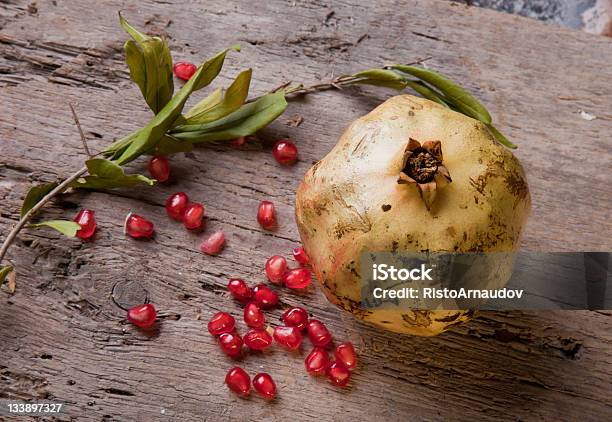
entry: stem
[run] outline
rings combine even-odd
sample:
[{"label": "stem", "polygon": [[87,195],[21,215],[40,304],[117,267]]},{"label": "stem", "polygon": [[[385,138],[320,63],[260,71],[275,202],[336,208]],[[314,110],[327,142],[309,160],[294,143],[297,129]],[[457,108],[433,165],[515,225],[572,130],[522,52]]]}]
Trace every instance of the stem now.
[{"label": "stem", "polygon": [[10,232],[0,248],[0,263],[2,262],[10,246],[20,231],[44,205],[57,195],[61,193],[74,181],[88,171],[86,165],[74,173],[62,182],[55,188],[46,195],[19,220],[15,226]]}]

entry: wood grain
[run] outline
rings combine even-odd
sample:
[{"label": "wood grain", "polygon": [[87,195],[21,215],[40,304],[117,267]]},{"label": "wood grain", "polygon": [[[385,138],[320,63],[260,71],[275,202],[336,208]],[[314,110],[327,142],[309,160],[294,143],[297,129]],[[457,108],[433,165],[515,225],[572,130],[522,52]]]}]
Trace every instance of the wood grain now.
[{"label": "wood grain", "polygon": [[[45,217],[70,217],[81,206],[95,209],[100,229],[94,242],[69,241],[45,230],[24,232],[9,254],[19,271],[15,295],[0,291],[0,397],[68,401],[67,413],[59,419],[110,420],[348,420],[352,419],[421,420],[484,418],[508,420],[604,420],[612,417],[612,325],[609,312],[576,311],[488,313],[437,338],[418,338],[379,332],[329,305],[316,288],[304,296],[281,292],[283,306],[302,304],[331,327],[337,339],[354,341],[363,360],[349,389],[340,390],[303,372],[304,351],[294,355],[279,350],[247,357],[241,364],[250,373],[271,372],[279,387],[279,399],[268,405],[259,399],[241,400],[230,394],[221,381],[231,365],[206,332],[205,323],[215,311],[225,309],[238,316],[241,309],[227,297],[224,286],[230,276],[240,276],[252,283],[263,282],[262,265],[269,254],[288,251],[299,241],[292,214],[295,186],[312,162],[324,156],[347,125],[391,94],[380,89],[321,94],[292,103],[286,115],[260,136],[265,141],[242,151],[213,146],[172,158],[173,183],[156,188],[69,195],[48,208]],[[373,7],[349,0],[335,2],[274,0],[265,2],[187,1],[94,2],[14,0],[0,5],[0,228],[3,236],[18,218],[18,209],[29,184],[69,175],[85,158],[67,103],[78,102],[79,117],[94,151],[146,122],[149,115],[123,64],[121,46],[125,39],[115,15],[121,8],[134,24],[169,37],[175,59],[198,61],[235,41],[243,44],[243,52],[230,57],[220,82],[226,83],[244,67],[254,66],[253,93],[261,93],[288,79],[307,82],[384,63],[432,56],[430,65],[461,81],[486,104],[499,125],[519,147],[517,154],[526,168],[535,206],[524,240],[524,248],[535,250],[610,250],[612,245],[610,164],[612,40],[544,25],[527,19],[446,2],[431,1],[379,2]],[[219,258],[204,257],[197,249],[203,235],[192,235],[166,217],[163,206],[166,195],[181,189],[207,205],[207,232],[223,228],[230,241]],[[116,282],[138,281],[164,315],[157,333],[149,337],[129,326],[110,296]],[[123,236],[120,225],[129,210],[154,219],[158,234],[153,242],[136,242]],[[292,168],[279,168],[272,159],[268,142],[288,134],[299,144],[301,161]],[[256,206],[261,199],[273,199],[279,209],[280,229],[274,233],[261,232],[254,218]],[[305,119],[297,129],[284,125],[283,121],[296,113]],[[146,171],[143,158],[130,166],[132,171]],[[581,109],[599,118],[589,121],[580,117]],[[281,310],[268,314],[274,324]]]}]

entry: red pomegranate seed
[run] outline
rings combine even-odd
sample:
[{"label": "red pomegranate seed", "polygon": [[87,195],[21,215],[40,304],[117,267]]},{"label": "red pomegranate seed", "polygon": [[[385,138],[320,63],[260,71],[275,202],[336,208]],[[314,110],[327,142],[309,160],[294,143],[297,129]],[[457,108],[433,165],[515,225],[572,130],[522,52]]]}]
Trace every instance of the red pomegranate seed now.
[{"label": "red pomegranate seed", "polygon": [[253,379],[253,386],[256,391],[263,397],[268,400],[274,399],[276,395],[276,386],[272,378],[269,374],[263,373],[258,373]]},{"label": "red pomegranate seed", "polygon": [[350,371],[354,370],[357,365],[357,355],[355,350],[353,346],[350,342],[339,344],[334,351],[335,361],[339,363],[343,366]]},{"label": "red pomegranate seed", "polygon": [[205,211],[204,206],[198,203],[189,203],[186,207],[183,216],[183,222],[186,228],[192,230],[197,230],[203,228],[203,219]]},{"label": "red pomegranate seed", "polygon": [[247,396],[250,394],[251,382],[250,378],[246,372],[242,368],[238,367],[233,367],[227,374],[225,378],[225,382],[231,390],[241,396]]},{"label": "red pomegranate seed", "polygon": [[81,229],[76,232],[76,236],[82,239],[87,239],[91,238],[94,234],[96,230],[97,225],[96,224],[95,215],[94,211],[86,209],[81,209],[74,219],[74,221],[80,225]]},{"label": "red pomegranate seed", "polygon": [[223,248],[225,244],[225,237],[223,231],[217,231],[211,235],[204,241],[200,244],[200,250],[205,254],[214,256],[220,253]]},{"label": "red pomegranate seed", "polygon": [[189,201],[187,194],[183,192],[179,192],[172,195],[167,198],[165,206],[168,216],[178,221],[182,221]]},{"label": "red pomegranate seed", "polygon": [[256,303],[251,302],[246,305],[244,311],[244,321],[249,327],[254,328],[260,329],[264,327],[265,323],[265,318],[264,314]]},{"label": "red pomegranate seed", "polygon": [[293,307],[288,309],[282,314],[281,319],[286,326],[290,326],[295,327],[301,331],[307,326],[308,321],[309,317],[308,312],[304,309],[300,307]]},{"label": "red pomegranate seed", "polygon": [[230,143],[231,146],[237,148],[242,147],[246,142],[246,137],[242,136],[231,140]]},{"label": "red pomegranate seed", "polygon": [[319,347],[315,347],[308,355],[305,360],[305,366],[308,373],[315,375],[320,375],[324,374],[330,365],[330,361],[329,356],[327,351]]},{"label": "red pomegranate seed", "polygon": [[277,284],[281,284],[283,280],[283,276],[286,271],[287,267],[287,263],[285,258],[279,255],[275,255],[267,259],[265,266],[265,272],[269,280],[273,283]]},{"label": "red pomegranate seed", "polygon": [[250,349],[257,350],[263,350],[271,346],[272,342],[272,337],[266,330],[258,329],[251,329],[245,334],[244,338],[244,342]]},{"label": "red pomegranate seed", "polygon": [[345,386],[349,382],[351,375],[350,371],[342,365],[337,362],[334,362],[327,368],[326,375],[334,385],[342,387]]},{"label": "red pomegranate seed", "polygon": [[311,319],[307,325],[308,336],[312,344],[319,347],[325,347],[331,343],[332,339],[332,335],[326,327],[321,321],[315,319]]},{"label": "red pomegranate seed", "polygon": [[243,303],[245,303],[252,299],[253,293],[252,288],[248,287],[245,281],[241,279],[230,279],[227,287],[230,292],[234,298]]},{"label": "red pomegranate seed", "polygon": [[156,320],[157,314],[155,307],[151,304],[142,304],[136,306],[129,309],[127,313],[127,317],[128,321],[137,326],[141,328],[149,328],[153,326]]},{"label": "red pomegranate seed", "polygon": [[257,215],[257,219],[260,226],[266,230],[272,230],[277,224],[275,212],[275,208],[273,203],[269,201],[262,201],[259,206]]},{"label": "red pomegranate seed", "polygon": [[255,286],[253,290],[254,294],[254,299],[257,304],[262,308],[270,308],[274,307],[278,304],[279,300],[278,294],[265,285],[261,284]]},{"label": "red pomegranate seed", "polygon": [[154,226],[152,222],[148,220],[141,216],[131,213],[129,213],[125,220],[124,227],[124,233],[134,238],[151,238],[154,233]]},{"label": "red pomegranate seed", "polygon": [[302,337],[300,331],[295,327],[278,326],[274,330],[273,336],[275,341],[279,344],[285,348],[289,350],[297,350],[300,346],[302,341]]},{"label": "red pomegranate seed", "polygon": [[240,357],[243,343],[243,340],[236,331],[225,333],[221,334],[218,339],[220,347],[225,354],[233,358],[237,358]]},{"label": "red pomegranate seed", "polygon": [[188,62],[184,62],[180,61],[175,63],[173,67],[173,70],[176,77],[185,81],[189,80],[193,75],[197,69],[196,65]]},{"label": "red pomegranate seed", "polygon": [[297,247],[299,248],[294,248],[292,251],[293,256],[296,261],[302,265],[309,265],[310,263],[310,259],[308,255],[306,253],[303,247]]},{"label": "red pomegranate seed", "polygon": [[302,289],[307,287],[311,284],[312,280],[312,276],[310,270],[306,268],[297,268],[288,271],[284,274],[283,278],[283,282],[286,287],[293,289]]},{"label": "red pomegranate seed", "polygon": [[294,164],[297,160],[298,149],[293,142],[289,139],[281,139],[275,143],[272,149],[273,155],[277,162],[283,165],[289,165]]},{"label": "red pomegranate seed", "polygon": [[213,316],[208,324],[208,330],[212,335],[216,336],[234,331],[235,327],[235,319],[229,314],[225,312],[218,312]]},{"label": "red pomegranate seed", "polygon": [[152,157],[150,161],[148,166],[149,172],[153,178],[162,183],[168,181],[170,174],[170,166],[167,157],[160,155]]}]

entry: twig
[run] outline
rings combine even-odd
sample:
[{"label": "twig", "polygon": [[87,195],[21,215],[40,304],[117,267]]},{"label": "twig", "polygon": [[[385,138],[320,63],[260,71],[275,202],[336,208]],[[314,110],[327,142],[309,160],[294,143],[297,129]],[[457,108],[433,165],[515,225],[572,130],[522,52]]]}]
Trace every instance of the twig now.
[{"label": "twig", "polygon": [[80,134],[80,137],[84,147],[86,153],[90,159],[93,157],[88,147],[87,141],[84,133],[81,126],[77,115],[73,105],[72,103],[68,103],[71,110],[73,117],[75,123],[77,127]]},{"label": "twig", "polygon": [[46,195],[19,220],[15,226],[10,232],[0,248],[0,263],[1,263],[9,248],[13,241],[21,230],[42,207],[58,194],[62,193],[72,182],[87,172],[87,167],[83,167],[74,173],[62,182],[55,188]]}]

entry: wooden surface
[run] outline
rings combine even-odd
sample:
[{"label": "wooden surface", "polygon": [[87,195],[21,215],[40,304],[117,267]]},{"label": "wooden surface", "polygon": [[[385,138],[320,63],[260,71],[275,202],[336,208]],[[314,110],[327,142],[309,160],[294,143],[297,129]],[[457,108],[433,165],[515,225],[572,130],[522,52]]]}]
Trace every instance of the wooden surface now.
[{"label": "wooden surface", "polygon": [[[172,158],[175,183],[149,189],[137,189],[114,193],[73,194],[46,210],[45,217],[71,217],[77,204],[96,210],[99,227],[94,243],[68,240],[45,230],[24,232],[8,254],[19,270],[16,293],[0,292],[0,397],[68,401],[65,419],[102,420],[310,420],[429,420],[483,418],[507,420],[603,420],[612,418],[612,313],[582,311],[487,313],[437,338],[416,338],[377,331],[328,304],[316,288],[303,297],[282,292],[283,306],[303,304],[329,325],[338,339],[354,341],[362,361],[350,388],[341,391],[303,372],[304,352],[294,355],[278,350],[246,358],[241,364],[250,374],[264,369],[276,379],[280,397],[273,403],[235,398],[222,383],[231,362],[222,355],[204,324],[217,309],[239,314],[241,309],[227,297],[224,286],[230,276],[240,276],[253,283],[263,281],[262,264],[271,253],[286,253],[299,241],[292,215],[295,186],[310,164],[328,152],[346,126],[390,95],[387,90],[369,90],[363,96],[355,92],[322,94],[291,105],[288,113],[261,136],[267,141],[290,134],[300,146],[301,162],[290,169],[276,166],[266,145],[239,152],[228,148],[204,148]],[[85,158],[66,103],[77,100],[80,119],[95,151],[146,122],[148,114],[139,92],[128,79],[120,48],[125,39],[115,15],[120,8],[135,25],[168,36],[175,58],[197,61],[234,42],[243,44],[243,52],[230,56],[222,80],[224,84],[244,66],[254,67],[254,92],[262,92],[289,78],[307,82],[384,63],[433,56],[429,64],[461,81],[487,105],[498,124],[519,147],[516,153],[528,173],[534,205],[523,248],[537,250],[608,250],[612,249],[610,155],[612,79],[612,40],[549,26],[522,18],[446,2],[429,1],[381,2],[369,8],[353,0],[337,1],[196,2],[124,1],[12,1],[0,4],[0,230],[3,237],[18,218],[20,203],[30,184],[69,175]],[[219,258],[204,257],[197,248],[202,236],[192,235],[166,217],[163,205],[166,195],[182,189],[207,204],[207,232],[223,228],[230,242]],[[114,284],[128,280],[141,284],[164,315],[156,335],[148,337],[124,322],[124,314],[110,298]],[[122,221],[129,210],[154,219],[158,234],[153,242],[137,242],[122,236]],[[280,229],[273,234],[260,231],[255,219],[256,206],[262,199],[272,199],[279,209]],[[304,117],[303,125],[290,129],[283,122],[295,113]],[[143,158],[132,165],[133,171],[146,171]],[[580,110],[599,118],[585,121]],[[280,309],[268,316],[275,323]]]}]

